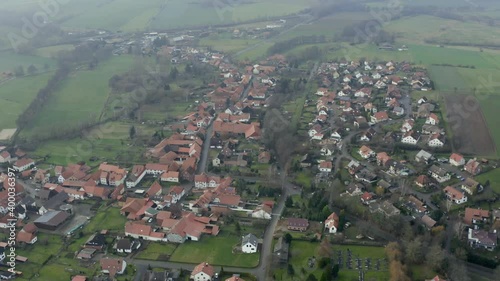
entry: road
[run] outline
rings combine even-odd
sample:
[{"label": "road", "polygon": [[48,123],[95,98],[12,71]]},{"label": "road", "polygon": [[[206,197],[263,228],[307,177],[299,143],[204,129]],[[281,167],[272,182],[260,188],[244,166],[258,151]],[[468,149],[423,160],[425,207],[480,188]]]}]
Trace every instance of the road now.
[{"label": "road", "polygon": [[206,130],[205,139],[203,143],[202,153],[201,154],[200,161],[197,167],[197,173],[200,174],[203,172],[206,172],[207,166],[208,156],[210,148],[211,138],[213,134],[213,122],[216,117],[215,115],[214,118],[210,123]]}]

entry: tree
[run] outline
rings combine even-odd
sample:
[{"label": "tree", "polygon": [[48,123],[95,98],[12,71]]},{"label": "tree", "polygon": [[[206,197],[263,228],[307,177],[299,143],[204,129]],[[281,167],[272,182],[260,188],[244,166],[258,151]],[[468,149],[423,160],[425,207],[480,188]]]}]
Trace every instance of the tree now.
[{"label": "tree", "polygon": [[449,261],[450,266],[448,272],[449,275],[453,281],[469,281],[471,280],[467,272],[467,268],[464,262],[461,261],[456,259],[453,259]]},{"label": "tree", "polygon": [[177,77],[179,73],[178,69],[174,66],[170,72],[169,77],[173,80],[175,80]]},{"label": "tree", "polygon": [[442,267],[443,263],[445,259],[445,254],[441,247],[439,245],[435,244],[431,246],[427,252],[426,257],[426,261],[427,265],[437,271],[439,271]]},{"label": "tree", "polygon": [[406,260],[410,263],[416,264],[420,264],[423,260],[423,254],[424,254],[422,249],[423,247],[422,239],[419,237],[417,238],[412,240],[408,242],[405,248],[406,252],[405,250],[406,255],[405,256]]},{"label": "tree", "polygon": [[339,265],[337,264],[335,264],[332,269],[332,276],[333,278],[337,278],[339,273]]},{"label": "tree", "polygon": [[317,281],[317,278],[311,273],[310,273],[307,278],[306,281]]},{"label": "tree", "polygon": [[289,263],[287,267],[287,272],[289,276],[293,276],[295,275],[295,271],[293,265]]},{"label": "tree", "polygon": [[285,205],[288,209],[289,208],[293,207],[293,200],[290,196],[286,198]]},{"label": "tree", "polygon": [[32,63],[27,69],[28,74],[31,75],[35,74],[38,70]]},{"label": "tree", "polygon": [[283,237],[285,242],[288,244],[290,244],[292,240],[292,237],[290,233],[286,233]]},{"label": "tree", "polygon": [[15,76],[17,77],[21,77],[25,75],[24,68],[22,65],[18,65],[20,66],[16,67],[15,71],[13,72],[15,72]]},{"label": "tree", "polygon": [[241,231],[241,227],[239,223],[239,222],[236,221],[235,224],[235,229],[238,235],[240,235]]},{"label": "tree", "polygon": [[136,133],[136,131],[135,126],[132,125],[129,130],[129,135],[130,139],[133,139],[135,137]]}]

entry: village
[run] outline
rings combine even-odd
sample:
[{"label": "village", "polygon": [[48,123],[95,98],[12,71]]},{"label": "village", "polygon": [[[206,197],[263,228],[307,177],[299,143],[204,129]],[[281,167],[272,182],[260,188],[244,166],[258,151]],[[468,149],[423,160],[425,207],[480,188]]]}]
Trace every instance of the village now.
[{"label": "village", "polygon": [[[10,229],[9,195],[10,169],[15,170],[15,195],[16,241],[22,250],[17,257],[19,263],[30,264],[30,253],[47,248],[47,237],[57,236],[70,246],[66,253],[52,253],[82,267],[95,267],[98,274],[90,276],[76,272],[71,280],[132,280],[137,272],[149,280],[261,280],[290,270],[296,256],[292,253],[293,244],[311,240],[371,246],[381,246],[392,240],[388,222],[402,219],[424,233],[455,233],[457,249],[483,257],[495,256],[500,225],[500,209],[491,208],[487,200],[493,198],[489,181],[484,181],[478,176],[498,167],[496,163],[475,156],[454,153],[439,100],[432,99],[433,83],[424,69],[405,62],[340,61],[317,63],[305,87],[303,105],[300,99],[286,101],[279,109],[286,120],[298,115],[297,134],[301,144],[290,160],[289,166],[280,165],[279,152],[265,145],[262,140],[266,132],[263,115],[273,104],[274,96],[283,94],[277,89],[287,73],[294,77],[306,77],[304,70],[290,70],[285,56],[275,55],[255,64],[234,64],[220,52],[180,45],[162,47],[157,51],[174,63],[195,60],[214,67],[219,77],[176,123],[166,124],[173,133],[145,151],[148,163],[121,165],[105,162],[90,167],[84,160],[66,165],[46,165],[19,147],[0,147],[0,162],[5,169],[0,177],[4,189],[0,192],[0,228]],[[366,272],[389,273],[386,258],[366,256],[353,260],[348,248],[347,255],[330,253],[333,263],[362,281]],[[145,37],[144,53],[154,52],[149,45],[162,34],[148,33]],[[319,204],[311,204],[319,190],[327,195],[318,199]],[[15,274],[1,270],[1,279],[13,278]],[[189,36],[174,37],[176,43],[188,40]],[[6,248],[0,248],[0,261],[5,259]],[[308,256],[308,265],[313,268],[315,256]],[[271,262],[277,266],[273,273],[266,265]],[[116,49],[125,51],[126,42]],[[371,227],[364,227],[361,221],[370,223]]]}]

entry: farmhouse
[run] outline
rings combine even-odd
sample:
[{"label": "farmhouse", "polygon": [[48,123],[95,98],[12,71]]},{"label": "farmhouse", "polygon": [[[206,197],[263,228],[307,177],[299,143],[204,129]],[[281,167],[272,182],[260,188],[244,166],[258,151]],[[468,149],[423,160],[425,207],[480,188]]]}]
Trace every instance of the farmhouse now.
[{"label": "farmhouse", "polygon": [[23,158],[18,160],[14,163],[13,168],[14,169],[18,172],[22,172],[26,170],[35,165],[35,161],[29,158]]},{"label": "farmhouse", "polygon": [[302,231],[300,232],[306,231],[309,225],[309,223],[307,219],[297,218],[288,218],[287,221],[287,226],[288,230],[297,231]]},{"label": "farmhouse", "polygon": [[34,223],[38,228],[49,230],[54,230],[65,222],[70,216],[67,212],[59,211],[50,211],[35,220]]}]

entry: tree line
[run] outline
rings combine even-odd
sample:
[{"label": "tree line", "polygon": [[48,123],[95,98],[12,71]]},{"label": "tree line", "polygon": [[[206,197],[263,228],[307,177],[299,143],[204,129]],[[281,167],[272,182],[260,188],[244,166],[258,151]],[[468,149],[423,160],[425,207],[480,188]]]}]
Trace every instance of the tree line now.
[{"label": "tree line", "polygon": [[278,53],[282,53],[290,50],[298,46],[302,45],[311,44],[326,43],[327,41],[324,35],[307,35],[303,36],[300,36],[296,37],[283,41],[277,42],[272,46],[268,48],[268,54],[271,55]]}]

